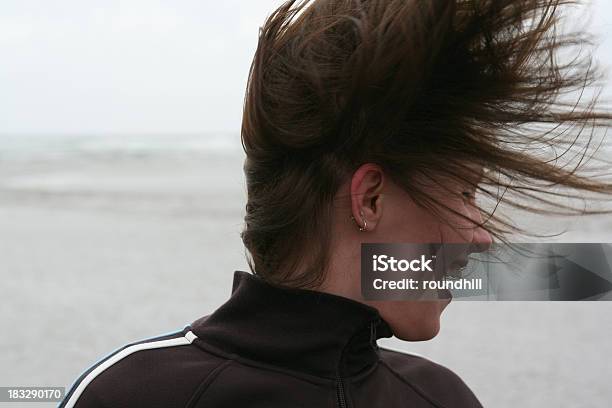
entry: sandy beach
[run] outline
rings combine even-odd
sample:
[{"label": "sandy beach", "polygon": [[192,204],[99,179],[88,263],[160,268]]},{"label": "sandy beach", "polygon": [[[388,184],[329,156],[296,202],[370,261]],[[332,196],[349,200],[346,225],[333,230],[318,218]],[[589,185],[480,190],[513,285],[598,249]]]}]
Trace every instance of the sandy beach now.
[{"label": "sandy beach", "polygon": [[[210,313],[229,296],[234,269],[248,270],[240,237],[245,197],[242,172],[242,151],[213,144],[194,149],[126,152],[112,148],[70,151],[59,149],[56,155],[17,155],[14,149],[0,157],[0,328],[0,386],[69,386],[90,364],[126,343],[179,329],[202,315]],[[407,343],[392,339],[381,340],[380,345],[423,355],[456,371],[473,390],[485,407],[507,408],[578,407],[608,407],[612,405],[612,302],[454,302],[444,313],[440,335],[427,343]],[[573,231],[557,240],[568,242],[612,242],[612,222],[609,217],[583,219],[572,224]],[[37,404],[42,407],[56,404]]]}]

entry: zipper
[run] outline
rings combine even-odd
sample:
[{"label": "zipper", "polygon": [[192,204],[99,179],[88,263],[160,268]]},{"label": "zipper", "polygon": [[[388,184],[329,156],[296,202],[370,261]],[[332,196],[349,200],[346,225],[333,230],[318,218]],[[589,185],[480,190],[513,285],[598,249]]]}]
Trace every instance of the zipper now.
[{"label": "zipper", "polygon": [[338,407],[343,408],[347,408],[346,398],[346,394],[344,385],[344,381],[342,377],[338,375],[336,383],[337,384],[336,388]]},{"label": "zipper", "polygon": [[380,321],[380,319],[378,319],[370,323],[370,343],[374,350],[379,350],[379,347],[377,343],[376,328]]},{"label": "zipper", "polygon": [[[336,379],[336,391],[338,407],[341,408],[348,408],[346,391],[343,377],[341,375],[339,369]],[[374,350],[378,350],[379,348],[376,341],[377,340],[376,333],[376,328],[380,321],[380,319],[370,322],[370,343]]]}]

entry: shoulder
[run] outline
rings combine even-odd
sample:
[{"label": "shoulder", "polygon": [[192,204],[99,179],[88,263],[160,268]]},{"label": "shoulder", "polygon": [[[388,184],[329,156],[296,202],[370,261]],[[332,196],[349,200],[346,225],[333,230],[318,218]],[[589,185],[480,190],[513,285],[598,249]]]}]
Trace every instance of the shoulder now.
[{"label": "shoulder", "polygon": [[404,353],[384,348],[380,348],[381,363],[392,373],[417,392],[440,407],[455,407],[460,408],[467,407],[483,407],[472,391],[458,375],[448,368],[421,356]]},{"label": "shoulder", "polygon": [[219,358],[204,352],[199,348],[192,345],[196,337],[186,328],[180,331],[128,344],[106,356],[86,370],[72,385],[57,408],[94,408],[111,407],[115,408],[140,406],[157,407],[185,407],[209,375],[224,362]]}]

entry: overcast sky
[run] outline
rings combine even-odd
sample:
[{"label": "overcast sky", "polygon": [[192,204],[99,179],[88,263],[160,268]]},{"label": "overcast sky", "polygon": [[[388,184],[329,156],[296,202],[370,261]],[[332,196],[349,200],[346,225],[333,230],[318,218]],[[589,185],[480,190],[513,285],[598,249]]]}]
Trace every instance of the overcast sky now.
[{"label": "overcast sky", "polygon": [[[97,1],[69,0],[3,0],[0,12],[0,133],[155,133],[239,131],[244,93],[248,71],[257,40],[258,28],[273,9],[281,4],[281,0],[117,0]],[[602,44],[598,51],[598,58],[607,65],[612,59],[612,23],[604,21],[612,16],[612,3],[608,0],[593,0],[592,28],[601,35]]]}]

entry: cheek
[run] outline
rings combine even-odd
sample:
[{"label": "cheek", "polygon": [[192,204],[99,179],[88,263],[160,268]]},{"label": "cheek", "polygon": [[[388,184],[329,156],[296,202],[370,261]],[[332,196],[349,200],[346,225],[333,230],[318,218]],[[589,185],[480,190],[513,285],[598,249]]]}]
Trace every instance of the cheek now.
[{"label": "cheek", "polygon": [[440,222],[439,218],[418,206],[410,198],[391,202],[389,206],[385,208],[385,213],[381,220],[381,232],[389,237],[389,241],[400,242],[440,242],[440,237],[439,226]]},{"label": "cheek", "polygon": [[471,219],[476,219],[474,214],[465,202],[457,202],[452,203],[453,207],[451,207],[461,215],[455,214],[449,211],[445,212],[449,224],[441,222],[440,227],[440,233],[442,238],[442,242],[456,243],[467,242],[472,242],[475,230],[473,223],[460,216],[462,215]]},{"label": "cheek", "polygon": [[441,225],[440,228],[441,242],[450,243],[456,243],[471,242],[473,241],[474,229],[468,226],[464,220],[456,220],[458,221],[452,224],[455,228],[445,224]]},{"label": "cheek", "polygon": [[[381,220],[379,231],[388,242],[432,242],[471,242],[474,234],[474,228],[470,228],[471,224],[460,216],[444,208],[440,208],[439,215],[433,214],[426,209],[419,207],[406,193],[397,192],[388,196],[385,203],[384,215]],[[448,193],[442,196],[437,190],[429,193],[457,212],[471,218],[472,216],[462,196],[453,197]],[[444,222],[442,218],[447,219],[449,223]]]}]

